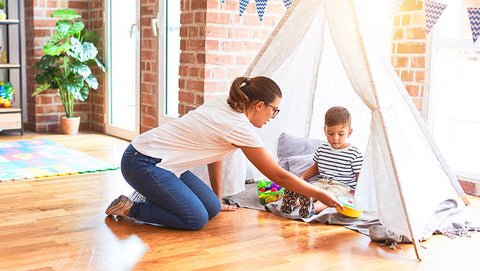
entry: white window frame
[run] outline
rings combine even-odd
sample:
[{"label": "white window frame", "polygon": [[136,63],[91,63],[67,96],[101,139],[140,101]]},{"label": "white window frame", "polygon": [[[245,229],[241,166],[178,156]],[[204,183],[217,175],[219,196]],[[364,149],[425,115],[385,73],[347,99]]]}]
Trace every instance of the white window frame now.
[{"label": "white window frame", "polygon": [[[110,86],[110,73],[108,68],[111,61],[110,56],[110,40],[109,38],[111,34],[110,29],[110,2],[116,0],[105,0],[104,2],[105,8],[104,15],[105,35],[104,33],[105,47],[105,64],[107,68],[107,71],[104,75],[105,88],[106,98],[104,102],[105,112],[106,116],[105,129],[107,134],[128,140],[132,140],[140,134],[140,114],[141,108],[140,99],[140,30],[138,29],[133,33],[136,37],[138,45],[135,54],[137,59],[139,60],[136,64],[135,70],[137,74],[135,83],[136,89],[135,100],[136,107],[135,114],[136,124],[135,131],[130,131],[110,125]],[[140,27],[140,12],[141,8],[139,3],[136,11],[137,23],[137,27]]]},{"label": "white window frame", "polygon": [[[426,117],[428,126],[435,139],[435,104],[436,94],[432,83],[437,79],[435,78],[436,72],[436,55],[437,49],[457,49],[476,50],[480,50],[480,41],[478,41],[474,44],[471,37],[459,38],[440,38],[439,31],[441,24],[437,23],[433,28],[431,32],[427,37],[426,63],[428,63],[426,67],[425,86],[425,91],[423,103],[424,115]],[[480,175],[472,172],[464,172],[453,169],[458,179],[476,182],[480,182]],[[441,17],[440,17],[440,19],[446,19]]]},{"label": "white window frame", "polygon": [[[167,59],[166,55],[168,50],[167,41],[167,33],[166,29],[167,25],[167,0],[162,0],[164,1],[159,1],[159,12],[156,19],[151,22],[156,31],[158,26],[159,55],[158,68],[158,94],[159,102],[158,107],[159,111],[158,125],[162,124],[178,117],[178,116],[166,116],[167,90],[167,80],[166,76],[167,68]],[[178,92],[174,94],[178,96]]]}]

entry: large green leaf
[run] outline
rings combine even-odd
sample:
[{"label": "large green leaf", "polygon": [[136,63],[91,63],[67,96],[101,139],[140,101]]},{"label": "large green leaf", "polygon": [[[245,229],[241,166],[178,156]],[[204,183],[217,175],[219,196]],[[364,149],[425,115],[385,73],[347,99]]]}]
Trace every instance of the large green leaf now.
[{"label": "large green leaf", "polygon": [[102,62],[97,58],[94,59],[94,60],[99,68],[104,72],[106,71],[106,68]]},{"label": "large green leaf", "polygon": [[60,55],[44,55],[38,62],[33,65],[34,70],[35,69],[42,70],[50,68],[51,66],[55,66],[55,64],[58,60],[62,58]]},{"label": "large green leaf", "polygon": [[61,42],[65,40],[65,36],[60,35],[59,33],[55,32],[52,36],[47,42],[47,45],[57,45]]},{"label": "large green leaf", "polygon": [[63,20],[58,20],[56,24],[55,33],[63,37],[67,36],[68,33],[71,26],[71,24],[69,21]]},{"label": "large green leaf", "polygon": [[92,74],[92,75],[90,75],[87,79],[86,77],[85,81],[89,87],[93,89],[97,89],[98,87],[98,81],[96,77]]},{"label": "large green leaf", "polygon": [[51,89],[51,88],[50,84],[46,83],[48,84],[44,84],[38,87],[31,96],[33,97],[34,96],[46,90]]},{"label": "large green leaf", "polygon": [[85,86],[83,79],[84,78],[76,77],[72,77],[74,78],[69,78],[68,83],[66,81],[63,88],[72,94],[74,98],[80,101],[84,101],[88,96],[88,88],[86,92],[84,88]]},{"label": "large green leaf", "polygon": [[96,44],[98,42],[99,38],[96,32],[89,30],[91,31],[87,31],[83,36],[83,41],[86,42],[90,42]]},{"label": "large green leaf", "polygon": [[67,9],[61,9],[59,10],[54,11],[56,12],[51,13],[51,17],[58,17],[62,19],[69,20],[78,19],[76,18],[81,18],[81,15],[77,14],[75,11]]},{"label": "large green leaf", "polygon": [[72,37],[71,41],[72,45],[73,45],[67,53],[75,58],[79,61],[81,62],[85,62],[91,59],[94,59],[98,53],[97,49],[96,48],[93,44],[94,43],[86,42],[82,44],[78,39]]},{"label": "large green leaf", "polygon": [[98,52],[98,51],[94,44],[90,42],[85,42],[83,45],[83,61],[87,61],[93,59],[97,56]]},{"label": "large green leaf", "polygon": [[71,56],[80,62],[83,62],[82,58],[83,48],[83,47],[80,41],[76,38],[71,38],[71,42],[72,46],[68,52],[66,53],[70,56]]},{"label": "large green leaf", "polygon": [[68,32],[69,37],[70,36],[75,35],[80,35],[84,28],[85,27],[83,22],[74,22],[72,26],[70,28]]},{"label": "large green leaf", "polygon": [[89,66],[85,64],[78,62],[72,62],[72,64],[70,65],[72,72],[80,75],[85,79],[92,74],[92,72]]},{"label": "large green leaf", "polygon": [[65,42],[58,45],[50,45],[48,44],[44,46],[43,50],[46,55],[58,55],[65,52],[69,50],[72,46],[68,41]]}]

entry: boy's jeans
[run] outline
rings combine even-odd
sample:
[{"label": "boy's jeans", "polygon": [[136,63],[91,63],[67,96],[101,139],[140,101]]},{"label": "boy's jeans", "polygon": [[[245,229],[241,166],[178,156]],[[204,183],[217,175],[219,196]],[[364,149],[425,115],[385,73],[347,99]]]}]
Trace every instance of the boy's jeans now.
[{"label": "boy's jeans", "polygon": [[124,177],[129,184],[137,191],[148,199],[143,203],[135,202],[129,212],[129,216],[139,220],[163,225],[168,227],[184,229],[200,229],[204,227],[210,218],[214,217],[220,212],[221,204],[215,193],[199,178],[189,171],[184,172],[179,179],[173,172],[154,166],[161,161],[161,159],[153,158],[142,154],[129,145],[123,155],[121,163],[121,170]]}]

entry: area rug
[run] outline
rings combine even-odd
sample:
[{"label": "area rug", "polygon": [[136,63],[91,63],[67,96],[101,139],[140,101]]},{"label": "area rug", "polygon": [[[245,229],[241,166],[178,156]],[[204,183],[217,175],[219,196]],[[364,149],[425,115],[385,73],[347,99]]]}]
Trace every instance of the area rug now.
[{"label": "area rug", "polygon": [[50,140],[24,140],[20,141],[8,141],[0,142],[0,181],[40,178],[47,177],[67,175],[87,173],[118,169],[118,166],[104,161]]}]

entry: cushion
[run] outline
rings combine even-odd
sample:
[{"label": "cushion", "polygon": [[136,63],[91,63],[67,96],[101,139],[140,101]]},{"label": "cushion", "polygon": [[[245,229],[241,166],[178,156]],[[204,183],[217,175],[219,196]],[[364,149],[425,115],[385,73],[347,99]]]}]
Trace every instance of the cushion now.
[{"label": "cushion", "polygon": [[[279,159],[278,164],[283,168],[289,171],[298,176],[311,166],[314,162],[313,160],[313,156],[315,152],[319,145],[327,141],[324,140],[311,138],[305,138],[294,136],[284,133],[282,133],[279,138],[278,142],[277,151],[277,155]],[[319,176],[315,176],[308,180],[310,182],[318,180]]]},{"label": "cushion", "polygon": [[304,155],[300,155],[288,157],[287,160],[289,171],[293,173],[298,176],[301,174],[311,166],[312,166],[314,162],[313,159],[313,154],[306,154]]},{"label": "cushion", "polygon": [[280,159],[298,155],[313,154],[316,150],[318,146],[322,143],[327,142],[324,140],[312,138],[306,138],[294,136],[284,133],[279,136],[277,150],[277,155]]}]

